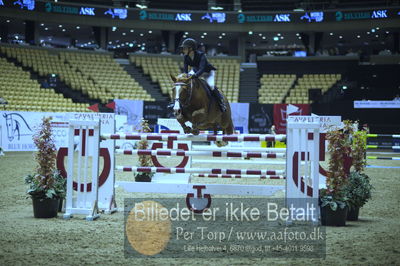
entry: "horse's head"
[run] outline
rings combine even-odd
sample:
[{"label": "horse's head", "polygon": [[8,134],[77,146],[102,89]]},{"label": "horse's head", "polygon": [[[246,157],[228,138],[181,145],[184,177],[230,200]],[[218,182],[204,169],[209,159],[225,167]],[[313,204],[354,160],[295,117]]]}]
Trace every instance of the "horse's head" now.
[{"label": "horse's head", "polygon": [[173,108],[175,116],[179,115],[181,112],[181,108],[183,108],[188,105],[189,105],[191,99],[192,91],[192,87],[190,79],[187,74],[183,73],[175,77],[171,75],[171,79],[172,79],[174,83],[173,90],[174,106]]},{"label": "horse's head", "polygon": [[7,135],[10,142],[14,139],[14,121],[11,114],[8,114],[4,113],[3,116],[6,119]]}]

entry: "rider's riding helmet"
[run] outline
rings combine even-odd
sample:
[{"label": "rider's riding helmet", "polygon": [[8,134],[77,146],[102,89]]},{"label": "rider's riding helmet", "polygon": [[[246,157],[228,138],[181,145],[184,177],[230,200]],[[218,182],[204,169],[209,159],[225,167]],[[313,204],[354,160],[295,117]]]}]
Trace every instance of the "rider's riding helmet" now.
[{"label": "rider's riding helmet", "polygon": [[183,41],[181,46],[179,47],[183,48],[188,47],[186,48],[191,48],[192,50],[196,50],[197,48],[197,43],[194,39],[190,38],[188,38]]}]

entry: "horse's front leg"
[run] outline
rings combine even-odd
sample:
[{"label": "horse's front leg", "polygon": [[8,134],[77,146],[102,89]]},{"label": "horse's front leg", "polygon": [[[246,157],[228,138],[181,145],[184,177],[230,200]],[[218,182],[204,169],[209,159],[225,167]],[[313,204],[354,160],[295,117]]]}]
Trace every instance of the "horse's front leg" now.
[{"label": "horse's front leg", "polygon": [[177,117],[177,120],[180,124],[183,129],[185,134],[188,134],[192,132],[192,128],[186,125],[185,123],[187,120],[182,116],[184,115],[181,115]]}]

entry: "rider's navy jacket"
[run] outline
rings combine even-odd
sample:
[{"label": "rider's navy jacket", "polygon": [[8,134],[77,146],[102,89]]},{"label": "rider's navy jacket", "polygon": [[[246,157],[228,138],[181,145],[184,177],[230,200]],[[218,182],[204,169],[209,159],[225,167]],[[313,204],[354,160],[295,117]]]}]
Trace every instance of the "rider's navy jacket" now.
[{"label": "rider's navy jacket", "polygon": [[188,74],[188,66],[192,66],[195,73],[195,76],[198,77],[204,73],[205,72],[209,72],[212,70],[216,70],[216,68],[208,62],[206,57],[204,53],[199,51],[195,51],[193,60],[187,55],[184,56],[184,72]]}]

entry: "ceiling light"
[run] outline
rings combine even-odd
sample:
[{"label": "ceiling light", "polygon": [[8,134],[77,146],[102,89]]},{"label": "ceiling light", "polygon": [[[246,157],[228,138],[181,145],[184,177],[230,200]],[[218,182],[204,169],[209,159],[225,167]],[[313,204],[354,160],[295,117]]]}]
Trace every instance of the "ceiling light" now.
[{"label": "ceiling light", "polygon": [[204,35],[202,35],[201,38],[204,38]]},{"label": "ceiling light", "polygon": [[212,10],[222,10],[225,8],[218,6],[213,6],[209,8]]},{"label": "ceiling light", "polygon": [[304,9],[299,7],[300,8],[296,8],[292,10],[295,12],[304,12]]},{"label": "ceiling light", "polygon": [[40,26],[44,26],[44,23],[41,23]]},{"label": "ceiling light", "polygon": [[125,5],[125,8],[129,8],[129,5]]},{"label": "ceiling light", "polygon": [[129,47],[133,47],[135,45],[131,43],[130,42]]},{"label": "ceiling light", "polygon": [[7,23],[11,22],[9,21],[11,20],[6,20]]},{"label": "ceiling light", "polygon": [[374,33],[375,31],[375,29],[371,29],[371,32]]},{"label": "ceiling light", "polygon": [[360,35],[357,35],[357,38],[360,38]]},{"label": "ceiling light", "polygon": [[186,38],[188,36],[184,35],[183,34],[183,38]]},{"label": "ceiling light", "polygon": [[376,30],[379,30],[381,28],[377,27],[376,26]]},{"label": "ceiling light", "polygon": [[76,29],[80,29],[80,26],[76,26]]},{"label": "ceiling light", "polygon": [[124,36],[127,34],[124,32],[121,34]]},{"label": "ceiling light", "polygon": [[262,34],[261,33],[258,34],[261,38]]},{"label": "ceiling light", "polygon": [[45,30],[47,31],[48,29],[46,26]]},{"label": "ceiling light", "polygon": [[367,34],[370,34],[370,32],[367,32]]},{"label": "ceiling light", "polygon": [[280,38],[276,36],[274,37],[273,38],[274,41],[278,41],[279,39]]},{"label": "ceiling light", "polygon": [[380,37],[378,36],[380,35],[375,35],[376,38]]},{"label": "ceiling light", "polygon": [[248,34],[251,35],[254,33],[251,31],[249,31]]},{"label": "ceiling light", "polygon": [[261,38],[265,40],[267,38],[264,36]]},{"label": "ceiling light", "polygon": [[331,31],[330,36],[333,36],[333,33]]},{"label": "ceiling light", "polygon": [[203,35],[207,35],[206,31],[205,33],[204,31]]},{"label": "ceiling light", "polygon": [[62,25],[57,26],[60,28],[62,28]]},{"label": "ceiling light", "polygon": [[281,36],[281,34],[279,33],[277,33],[277,36]]},{"label": "ceiling light", "polygon": [[136,8],[137,7],[141,9],[145,9],[148,7],[146,5],[136,4]]},{"label": "ceiling light", "polygon": [[67,29],[62,29],[63,32],[67,31],[65,30]]},{"label": "ceiling light", "polygon": [[222,36],[217,37],[220,39],[222,39]]},{"label": "ceiling light", "polygon": [[225,33],[221,33],[222,36],[225,36],[227,34]]},{"label": "ceiling light", "polygon": [[386,34],[389,34],[389,31],[386,31]]},{"label": "ceiling light", "polygon": [[147,32],[150,34],[153,32],[150,30]]},{"label": "ceiling light", "polygon": [[281,35],[280,39],[284,39],[283,35],[282,37]]},{"label": "ceiling light", "polygon": [[132,29],[129,31],[132,33],[135,31]]},{"label": "ceiling light", "polygon": [[296,32],[296,36],[299,36],[301,34],[297,33]]},{"label": "ceiling light", "polygon": [[190,33],[186,32],[184,33],[187,35]]},{"label": "ceiling light", "polygon": [[144,34],[142,33],[140,33],[140,36],[144,36]]},{"label": "ceiling light", "polygon": [[112,26],[112,31],[116,31],[117,29],[118,28],[114,26],[113,28]]},{"label": "ceiling light", "polygon": [[112,41],[107,42],[110,44],[112,44]]},{"label": "ceiling light", "polygon": [[339,36],[340,39],[344,38],[342,37],[344,36]]}]

